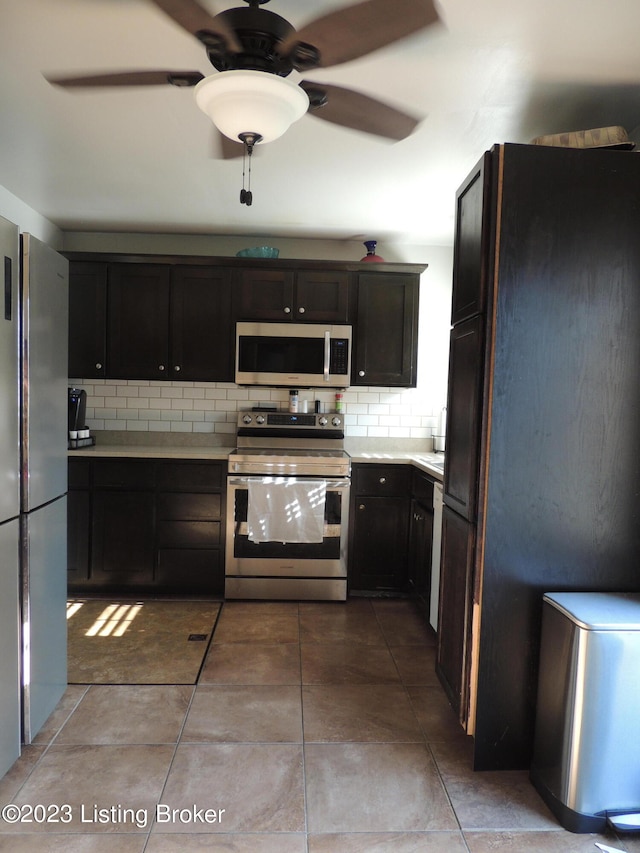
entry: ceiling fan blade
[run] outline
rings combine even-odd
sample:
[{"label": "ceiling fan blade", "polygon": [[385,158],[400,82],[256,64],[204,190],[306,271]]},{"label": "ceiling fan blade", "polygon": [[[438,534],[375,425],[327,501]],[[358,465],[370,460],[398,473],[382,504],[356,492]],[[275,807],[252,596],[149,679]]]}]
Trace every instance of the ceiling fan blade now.
[{"label": "ceiling fan blade", "polygon": [[303,70],[314,67],[329,67],[350,61],[412,34],[441,20],[432,0],[364,0],[315,19],[282,41],[279,51],[282,55],[290,56],[298,69]]},{"label": "ceiling fan blade", "polygon": [[46,76],[47,81],[52,84],[67,88],[125,86],[143,86],[169,84],[180,86],[194,86],[205,76],[198,72],[190,71],[145,70],[141,71],[130,71],[81,76],[55,77]]},{"label": "ceiling fan blade", "polygon": [[[299,85],[308,93],[310,100],[310,114],[330,122],[364,132],[394,140],[402,140],[411,134],[420,120],[391,106],[369,96],[343,87],[302,80]],[[322,103],[322,94],[326,96],[326,102]]]},{"label": "ceiling fan blade", "polygon": [[205,44],[222,40],[229,50],[236,53],[241,51],[241,46],[234,32],[221,17],[212,15],[195,0],[151,0],[155,5],[163,11],[184,29],[196,37]]}]

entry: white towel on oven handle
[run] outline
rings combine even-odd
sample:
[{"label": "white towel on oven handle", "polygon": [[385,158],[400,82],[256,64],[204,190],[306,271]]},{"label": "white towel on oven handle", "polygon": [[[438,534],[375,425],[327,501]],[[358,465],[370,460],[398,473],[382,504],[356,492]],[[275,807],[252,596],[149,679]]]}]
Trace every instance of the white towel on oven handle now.
[{"label": "white towel on oven handle", "polygon": [[323,539],[327,482],[321,479],[304,479],[288,477],[266,477],[259,480],[250,479],[248,485],[248,502],[247,523],[249,540],[254,542],[311,543],[320,543]]}]

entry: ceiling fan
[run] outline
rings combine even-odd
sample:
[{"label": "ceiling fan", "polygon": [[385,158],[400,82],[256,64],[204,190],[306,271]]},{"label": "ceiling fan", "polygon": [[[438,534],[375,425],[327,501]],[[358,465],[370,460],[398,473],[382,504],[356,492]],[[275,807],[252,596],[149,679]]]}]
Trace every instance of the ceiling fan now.
[{"label": "ceiling fan", "polygon": [[261,8],[268,0],[243,0],[249,5],[212,14],[196,0],[150,0],[160,9],[203,44],[216,73],[206,77],[198,71],[134,70],[87,76],[47,77],[49,82],[66,88],[81,87],[141,86],[165,84],[195,88],[196,101],[223,135],[223,156],[232,157],[244,152],[251,154],[255,143],[275,140],[307,112],[333,123],[393,140],[405,139],[419,123],[416,118],[376,99],[350,89],[303,79],[296,83],[286,79],[292,71],[305,72],[311,69],[329,67],[353,60],[438,22],[439,18],[433,0],[365,0],[328,13],[311,21],[298,31],[281,16]]}]

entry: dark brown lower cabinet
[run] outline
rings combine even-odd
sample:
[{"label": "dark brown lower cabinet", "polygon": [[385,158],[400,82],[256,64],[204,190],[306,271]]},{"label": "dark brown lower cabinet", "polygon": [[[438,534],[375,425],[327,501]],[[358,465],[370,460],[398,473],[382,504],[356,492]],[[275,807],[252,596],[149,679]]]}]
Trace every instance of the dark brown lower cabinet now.
[{"label": "dark brown lower cabinet", "polygon": [[443,512],[440,591],[438,623],[438,642],[436,672],[462,724],[467,717],[470,640],[475,536],[475,527],[445,505]]},{"label": "dark brown lower cabinet", "polygon": [[70,458],[69,462],[68,581],[70,594],[94,593],[205,596],[222,596],[224,588],[223,522],[225,462],[84,458]]},{"label": "dark brown lower cabinet", "polygon": [[433,509],[433,480],[422,472],[414,469],[412,473],[412,489],[409,536],[409,560],[408,583],[409,591],[423,614],[428,618],[431,593],[431,570],[434,514]]},{"label": "dark brown lower cabinet", "polygon": [[409,517],[410,511],[410,483],[411,467],[402,465],[383,465],[364,463],[353,465],[353,494],[351,504],[349,575],[349,589],[353,592],[364,591],[393,594],[407,591]]},{"label": "dark brown lower cabinet", "polygon": [[187,588],[191,594],[209,594],[222,595],[224,587],[222,573],[218,571],[214,579],[211,575],[211,566],[220,568],[221,528],[221,494],[174,492],[163,492],[158,493],[157,506],[157,553],[156,584],[166,592],[179,594]]},{"label": "dark brown lower cabinet", "polygon": [[154,539],[154,510],[155,496],[152,491],[131,492],[122,490],[107,491],[97,488],[92,495],[91,532],[91,559],[90,582],[92,587],[113,591],[124,591],[153,585],[155,556]]}]

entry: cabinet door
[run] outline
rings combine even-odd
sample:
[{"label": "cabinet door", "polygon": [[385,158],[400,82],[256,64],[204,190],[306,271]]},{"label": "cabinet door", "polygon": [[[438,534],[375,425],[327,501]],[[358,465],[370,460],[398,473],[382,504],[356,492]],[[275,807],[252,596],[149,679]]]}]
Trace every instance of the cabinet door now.
[{"label": "cabinet door", "polygon": [[468,520],[474,520],[477,506],[479,457],[481,432],[481,394],[483,375],[484,323],[479,315],[453,328],[451,335],[449,371],[447,425],[447,454],[444,478],[444,502]]},{"label": "cabinet door", "polygon": [[104,378],[106,374],[107,289],[107,264],[98,262],[71,262],[69,266],[69,321],[68,376],[74,378]]},{"label": "cabinet door", "polygon": [[431,596],[431,572],[434,520],[433,503],[434,481],[421,472],[413,469],[412,476],[412,493],[409,538],[409,589],[421,610],[428,616]]},{"label": "cabinet door", "polygon": [[292,272],[275,269],[242,269],[237,272],[237,280],[234,288],[233,307],[236,320],[249,320],[286,321],[293,317],[294,301],[293,284],[294,277]]},{"label": "cabinet door", "polygon": [[467,715],[470,646],[473,591],[473,562],[475,539],[475,527],[445,506],[443,514],[441,565],[436,672],[461,722],[466,721]]},{"label": "cabinet door", "polygon": [[431,561],[433,537],[433,509],[412,498],[411,506],[409,553],[409,591],[416,600],[422,612],[428,615],[430,603],[431,571]]},{"label": "cabinet door", "polygon": [[155,562],[154,523],[155,496],[153,492],[141,491],[110,491],[97,489],[93,494],[92,535],[92,565],[91,578],[92,586],[116,591],[125,591],[129,588],[149,587],[153,582]]},{"label": "cabinet door", "polygon": [[363,274],[358,276],[358,298],[355,353],[352,365],[352,383],[356,385],[381,386],[416,387],[417,338],[419,279],[418,275],[394,274]]},{"label": "cabinet door", "polygon": [[169,306],[170,266],[158,264],[123,264],[110,264],[109,271],[108,342],[108,378],[133,379],[169,379]]},{"label": "cabinet door", "polygon": [[213,267],[194,267],[185,265],[173,268],[171,282],[170,317],[170,347],[171,361],[168,367],[167,378],[179,380],[212,381],[233,381],[232,361],[231,296],[230,271]]},{"label": "cabinet door", "polygon": [[359,497],[355,499],[352,544],[352,558],[349,569],[351,590],[384,591],[405,591],[407,587],[407,551],[410,501],[408,497]]},{"label": "cabinet door", "polygon": [[299,271],[296,276],[294,315],[295,319],[301,321],[323,322],[339,324],[347,322],[348,318],[349,292],[349,275],[346,271]]},{"label": "cabinet door", "polygon": [[491,154],[487,152],[456,194],[456,225],[454,243],[454,263],[452,309],[452,324],[454,325],[484,311],[486,303],[488,260],[487,256],[490,230],[489,223],[491,206],[489,196],[489,185]]}]

